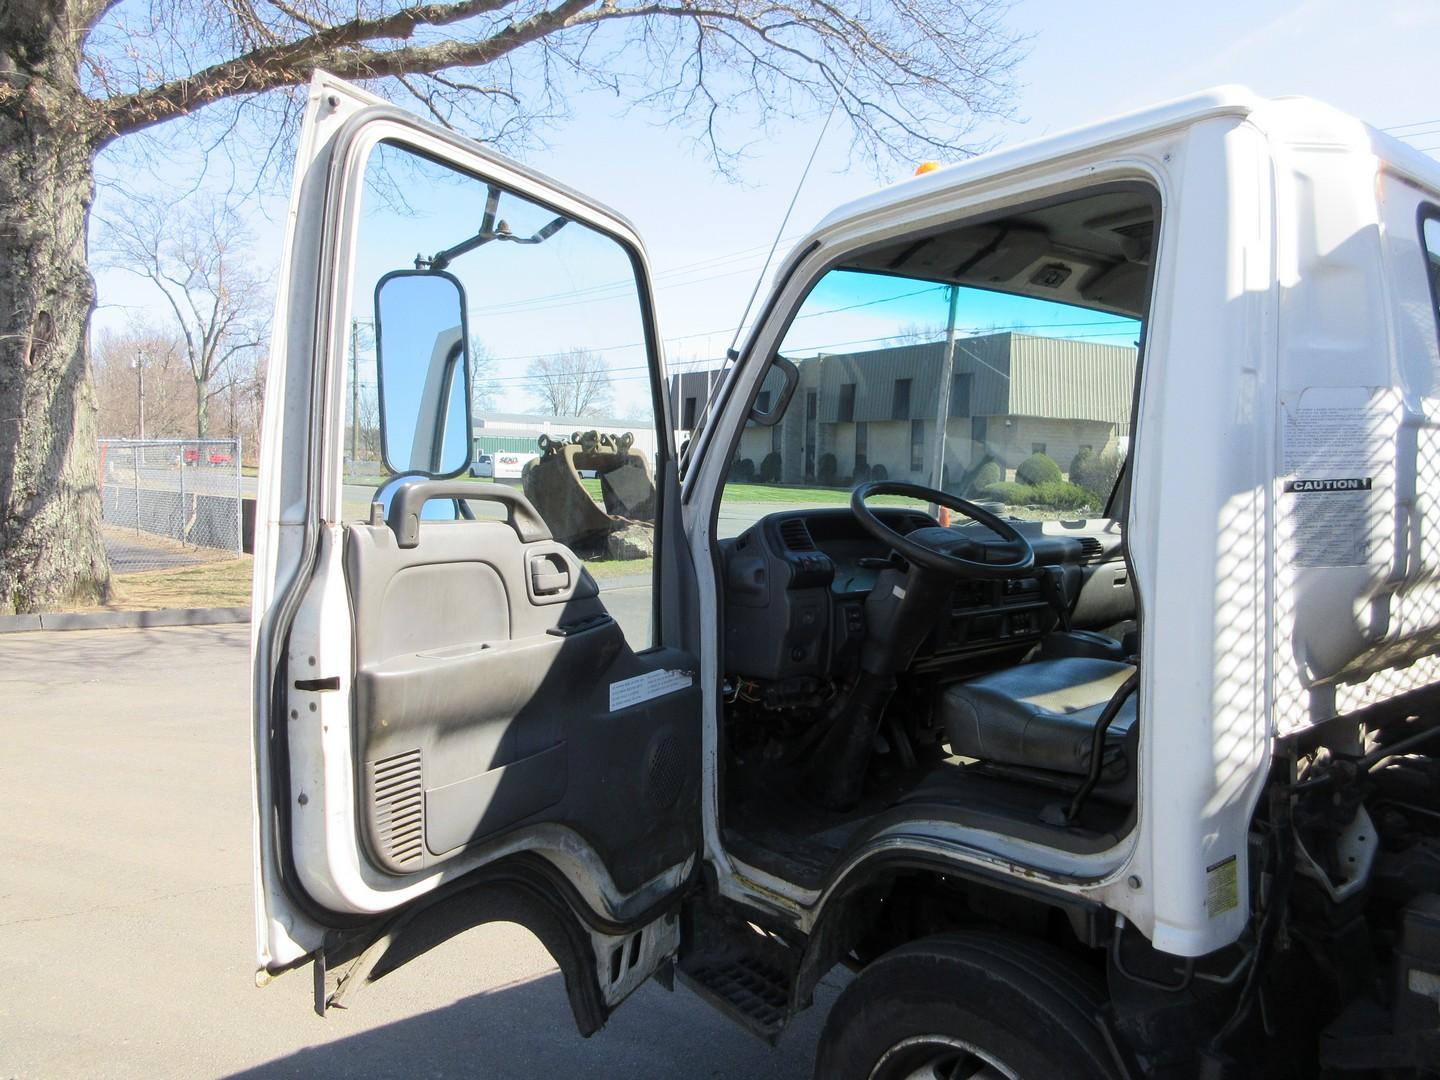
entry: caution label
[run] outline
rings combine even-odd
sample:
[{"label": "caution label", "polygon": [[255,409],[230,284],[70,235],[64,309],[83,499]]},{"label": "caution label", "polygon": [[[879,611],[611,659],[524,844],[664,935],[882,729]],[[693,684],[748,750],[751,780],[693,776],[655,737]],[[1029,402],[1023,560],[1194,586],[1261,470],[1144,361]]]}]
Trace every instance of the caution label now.
[{"label": "caution label", "polygon": [[1290,500],[1286,510],[1295,565],[1305,567],[1330,567],[1364,565],[1370,556],[1370,496],[1373,480],[1369,477],[1350,478],[1295,479],[1284,481],[1283,490]]},{"label": "caution label", "polygon": [[1206,901],[1207,917],[1214,918],[1230,911],[1239,906],[1238,863],[1235,854],[1211,865],[1206,868]]},{"label": "caution label", "polygon": [[1397,402],[1366,387],[1315,387],[1284,403],[1282,493],[1278,511],[1283,556],[1296,568],[1366,566],[1385,541],[1388,522],[1381,490],[1388,485],[1387,463],[1393,462]]},{"label": "caution label", "polygon": [[1372,478],[1367,477],[1359,478],[1329,479],[1299,479],[1285,481],[1283,490],[1287,493],[1322,493],[1368,491],[1372,489]]}]

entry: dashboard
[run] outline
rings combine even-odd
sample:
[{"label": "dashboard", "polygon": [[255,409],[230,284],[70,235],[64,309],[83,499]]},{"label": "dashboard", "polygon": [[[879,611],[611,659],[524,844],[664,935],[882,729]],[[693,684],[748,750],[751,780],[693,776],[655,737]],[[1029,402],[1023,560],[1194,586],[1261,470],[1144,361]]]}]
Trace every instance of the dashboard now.
[{"label": "dashboard", "polygon": [[[865,531],[847,507],[782,511],[762,518],[736,538],[722,542],[725,573],[725,666],[727,674],[764,681],[838,677],[854,663],[865,636],[865,601],[883,573],[900,565],[891,551]],[[1029,646],[1056,626],[1058,615],[1044,594],[1038,571],[1006,579],[955,579],[947,617],[941,618],[917,656],[916,666],[941,666],[983,653]],[[1135,608],[1117,525],[1107,520],[1065,522],[1013,522],[1034,547],[1036,568],[1059,566],[1076,628],[1101,628],[1133,617]],[[936,524],[933,518],[915,509],[875,507],[875,514],[901,535]],[[954,526],[976,530],[978,539],[1000,539],[976,524]]]}]

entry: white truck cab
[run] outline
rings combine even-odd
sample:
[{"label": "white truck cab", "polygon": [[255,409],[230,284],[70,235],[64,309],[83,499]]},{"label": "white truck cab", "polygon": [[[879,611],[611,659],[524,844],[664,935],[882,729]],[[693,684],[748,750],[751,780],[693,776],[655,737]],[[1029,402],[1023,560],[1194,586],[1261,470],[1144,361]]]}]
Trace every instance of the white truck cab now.
[{"label": "white truck cab", "polygon": [[[313,963],[318,1011],[467,927],[503,919],[532,929],[561,967],[579,1030],[588,1035],[644,980],[681,978],[715,1006],[772,1041],[837,963],[857,971],[826,1021],[817,1078],[1420,1075],[1440,1064],[1440,205],[1440,165],[1321,104],[1221,89],[918,176],[841,207],[793,249],[741,350],[723,370],[666,370],[643,244],[626,219],[567,188],[322,73],[312,83],[295,176],[270,362],[257,520],[253,637],[257,952],[261,979]],[[588,386],[582,418],[606,408],[634,433],[541,440],[520,485],[470,477],[472,423],[497,394],[507,415]],[[344,478],[353,374],[372,364],[385,485],[359,500]],[[356,322],[373,326],[374,356],[351,357]]]}]

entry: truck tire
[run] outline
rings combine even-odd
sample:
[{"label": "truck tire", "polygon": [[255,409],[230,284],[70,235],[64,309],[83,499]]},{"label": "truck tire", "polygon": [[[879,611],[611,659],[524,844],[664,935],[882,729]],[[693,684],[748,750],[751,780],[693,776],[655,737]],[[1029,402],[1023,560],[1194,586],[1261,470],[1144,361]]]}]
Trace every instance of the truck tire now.
[{"label": "truck tire", "polygon": [[991,931],[940,934],[899,947],[868,966],[837,1000],[825,1024],[816,1059],[814,1080],[949,1080],[1005,1078],[1012,1080],[1109,1080],[1114,1074],[1113,1060],[1094,1018],[1105,999],[1102,980],[1058,951],[1031,941]]}]

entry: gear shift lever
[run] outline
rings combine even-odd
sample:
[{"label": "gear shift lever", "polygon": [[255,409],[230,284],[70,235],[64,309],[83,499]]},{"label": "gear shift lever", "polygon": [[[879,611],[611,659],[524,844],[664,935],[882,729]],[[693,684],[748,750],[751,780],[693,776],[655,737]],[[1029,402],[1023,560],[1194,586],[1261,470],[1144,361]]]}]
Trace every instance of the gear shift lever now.
[{"label": "gear shift lever", "polygon": [[1070,603],[1066,586],[1063,567],[1051,565],[1041,568],[1040,583],[1042,594],[1046,601],[1057,614],[1061,631],[1069,633],[1072,629]]}]

